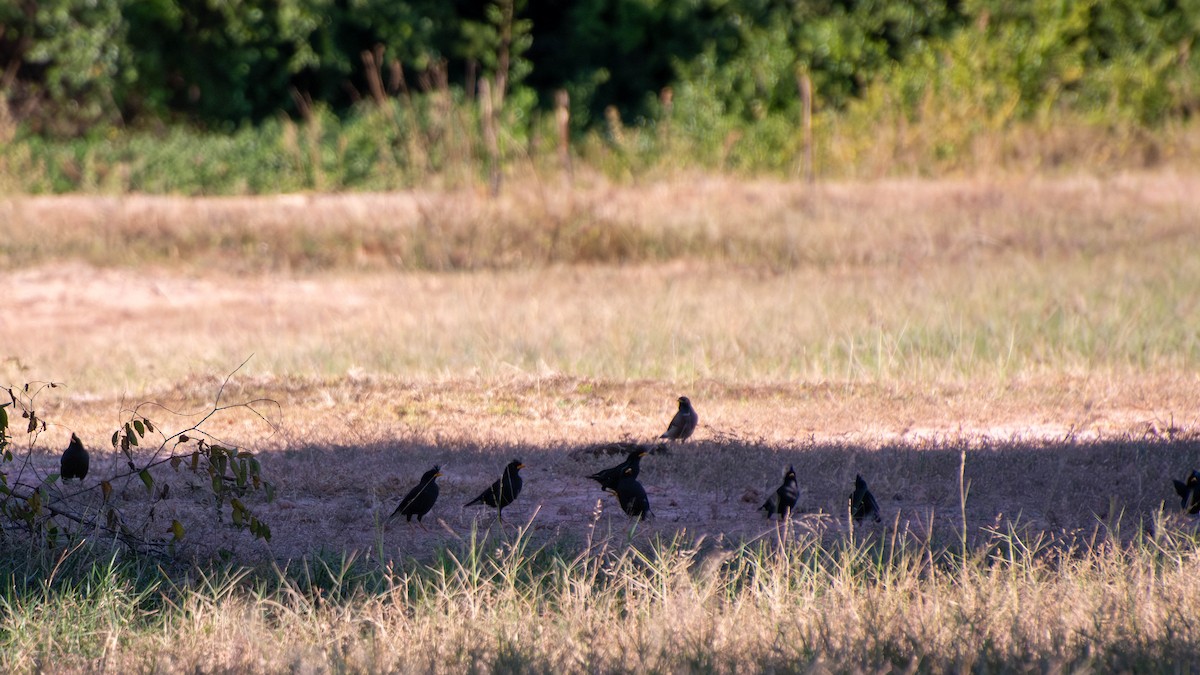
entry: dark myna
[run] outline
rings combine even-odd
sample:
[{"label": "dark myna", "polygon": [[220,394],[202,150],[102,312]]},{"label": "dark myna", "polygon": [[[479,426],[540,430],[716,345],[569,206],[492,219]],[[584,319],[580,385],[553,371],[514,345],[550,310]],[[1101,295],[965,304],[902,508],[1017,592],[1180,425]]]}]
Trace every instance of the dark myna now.
[{"label": "dark myna", "polygon": [[502,520],[502,509],[511,503],[520,493],[522,486],[522,479],[518,472],[524,466],[519,460],[513,459],[505,468],[502,476],[476,498],[465,505],[469,506],[483,504],[498,508],[498,518]]},{"label": "dark myna", "polygon": [[647,450],[639,448],[630,451],[626,460],[616,466],[591,474],[588,478],[595,480],[600,484],[601,489],[608,491],[615,490],[617,484],[621,479],[626,477],[626,469],[633,471],[627,477],[636,479],[640,472],[640,463],[641,457],[647,454]]},{"label": "dark myna", "polygon": [[63,481],[76,478],[82,481],[86,476],[89,469],[89,455],[77,435],[73,433],[68,446],[61,456],[60,467],[60,476]]},{"label": "dark myna", "polygon": [[779,514],[781,518],[788,518],[795,506],[799,493],[798,480],[793,467],[789,466],[783,477],[783,483],[776,491],[774,495],[770,496],[760,508],[766,511],[768,519],[774,514]]},{"label": "dark myna", "polygon": [[852,515],[855,520],[859,521],[868,516],[873,516],[876,522],[881,521],[880,511],[875,498],[869,489],[866,482],[860,475],[856,475],[855,488],[849,500]]},{"label": "dark myna", "polygon": [[439,487],[436,483],[436,478],[442,475],[440,471],[440,466],[436,465],[422,475],[418,484],[406,494],[388,519],[390,521],[401,515],[407,516],[407,522],[411,522],[413,516],[417,516],[418,524],[422,521],[424,515],[432,509],[439,495]]},{"label": "dark myna", "polygon": [[1178,480],[1173,480],[1174,486],[1176,491],[1181,498],[1181,508],[1188,513],[1194,515],[1200,512],[1200,472],[1193,470],[1184,483]]},{"label": "dark myna", "polygon": [[622,509],[628,515],[643,520],[652,517],[647,493],[641,484],[633,475],[633,469],[627,467],[623,476],[610,491],[615,494]]}]

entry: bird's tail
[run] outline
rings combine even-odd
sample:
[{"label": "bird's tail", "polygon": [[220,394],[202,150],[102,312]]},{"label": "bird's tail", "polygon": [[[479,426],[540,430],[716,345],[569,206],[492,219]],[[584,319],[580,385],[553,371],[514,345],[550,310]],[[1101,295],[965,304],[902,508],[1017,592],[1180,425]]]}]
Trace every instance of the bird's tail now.
[{"label": "bird's tail", "polygon": [[382,521],[382,526],[385,528],[397,517],[398,511],[394,511]]}]

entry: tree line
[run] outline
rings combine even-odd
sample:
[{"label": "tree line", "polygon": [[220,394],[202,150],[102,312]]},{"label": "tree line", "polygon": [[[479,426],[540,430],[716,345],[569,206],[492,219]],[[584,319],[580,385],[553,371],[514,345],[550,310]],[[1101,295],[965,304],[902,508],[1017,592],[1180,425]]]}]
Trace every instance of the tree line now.
[{"label": "tree line", "polygon": [[[215,131],[230,130],[282,114],[296,117],[316,103],[341,116],[352,115],[360,103],[381,96],[418,96],[439,88],[464,101],[476,97],[481,79],[529,110],[552,108],[557,91],[569,94],[574,131],[603,124],[605,111],[616,110],[624,120],[655,120],[667,113],[698,119],[714,116],[751,124],[777,115],[795,120],[801,101],[796,74],[810,78],[822,110],[840,110],[886,87],[889,103],[914,112],[929,96],[966,97],[1020,119],[1062,110],[1125,118],[1146,126],[1191,117],[1200,98],[1200,64],[1192,49],[1200,30],[1200,0],[810,0],[498,0],[491,2],[448,0],[11,0],[0,4],[0,86],[10,117],[34,134],[78,135],[113,126],[149,127],[181,123]],[[664,112],[662,91],[673,90],[672,109]]]}]

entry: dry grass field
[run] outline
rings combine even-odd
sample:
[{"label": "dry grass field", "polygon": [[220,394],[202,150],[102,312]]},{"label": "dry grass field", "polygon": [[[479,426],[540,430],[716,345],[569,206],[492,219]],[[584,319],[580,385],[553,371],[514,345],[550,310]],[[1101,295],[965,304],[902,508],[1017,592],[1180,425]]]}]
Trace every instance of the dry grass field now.
[{"label": "dry grass field", "polygon": [[[188,672],[743,671],[1170,669],[1200,660],[1199,538],[1169,484],[1200,464],[1200,176],[1151,174],[805,185],[699,177],[645,186],[515,187],[495,201],[471,192],[221,199],[22,197],[0,199],[1,381],[62,381],[37,399],[48,431],[17,449],[44,476],[74,431],[93,449],[91,485],[122,469],[107,440],[136,403],[155,402],[148,415],[169,435],[208,412],[227,375],[223,402],[269,399],[262,418],[234,408],[204,423],[211,435],[256,453],[277,497],[251,505],[273,531],[268,543],[214,520],[212,503],[187,471],[155,470],[172,495],[155,504],[157,523],[186,523],[174,571],[154,583],[82,570],[24,593],[14,574],[0,609],[5,670]],[[656,517],[635,527],[586,475],[621,461],[602,447],[617,440],[650,443],[665,430],[678,395],[690,395],[702,420],[693,440],[645,457],[641,473]],[[422,527],[381,521],[430,465],[442,465],[441,497]],[[525,489],[498,525],[489,510],[465,506],[514,456],[524,461]],[[782,529],[756,510],[791,463],[800,475],[799,513]],[[853,524],[845,510],[856,472],[869,479],[885,520]],[[135,510],[147,493],[136,478],[117,486],[115,498]]]}]

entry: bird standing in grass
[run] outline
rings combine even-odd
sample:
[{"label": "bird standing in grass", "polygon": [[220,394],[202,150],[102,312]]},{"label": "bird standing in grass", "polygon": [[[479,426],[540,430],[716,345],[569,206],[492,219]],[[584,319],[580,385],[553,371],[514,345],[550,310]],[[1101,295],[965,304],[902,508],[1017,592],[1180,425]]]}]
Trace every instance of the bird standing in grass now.
[{"label": "bird standing in grass", "polygon": [[77,477],[81,482],[88,473],[90,461],[89,454],[76,434],[72,433],[68,448],[62,453],[60,464],[60,476],[63,481]]},{"label": "bird standing in grass", "polygon": [[1175,489],[1181,498],[1181,508],[1188,513],[1194,515],[1200,513],[1200,472],[1193,470],[1185,482],[1173,480]]},{"label": "bird standing in grass", "polygon": [[628,515],[643,520],[652,517],[650,506],[647,494],[640,482],[636,480],[636,473],[633,468],[626,468],[621,478],[612,488],[608,488],[617,498],[622,510]]},{"label": "bird standing in grass", "polygon": [[698,422],[698,416],[688,397],[682,395],[678,400],[678,410],[672,419],[667,430],[659,437],[671,440],[685,441],[693,434]]},{"label": "bird standing in grass", "polygon": [[519,460],[513,459],[505,468],[501,478],[493,483],[476,498],[465,505],[470,506],[481,503],[498,509],[498,519],[502,520],[502,509],[511,503],[520,493],[523,482],[518,471],[525,467]]},{"label": "bird standing in grass", "polygon": [[433,468],[423,474],[418,484],[411,490],[404,497],[388,519],[389,522],[402,514],[407,517],[407,521],[411,522],[413,516],[416,515],[419,525],[424,517],[433,507],[439,495],[439,487],[435,482],[437,477],[441,476],[440,467],[436,464]]},{"label": "bird standing in grass", "polygon": [[860,475],[856,475],[855,488],[849,500],[852,514],[855,521],[859,521],[868,516],[873,516],[876,522],[881,521],[880,511],[875,498],[869,489],[866,482]]},{"label": "bird standing in grass", "polygon": [[782,519],[788,518],[795,506],[799,493],[798,480],[793,467],[790,465],[784,476],[782,485],[776,491],[759,509],[766,511],[768,519],[774,514],[778,513]]},{"label": "bird standing in grass", "polygon": [[[608,491],[615,490],[618,482],[626,477],[636,479],[640,471],[640,458],[648,453],[645,449],[639,448],[629,452],[627,459],[619,465],[591,474],[588,478],[595,480],[600,484],[601,489]],[[632,474],[626,475],[626,469],[631,470]]]}]

